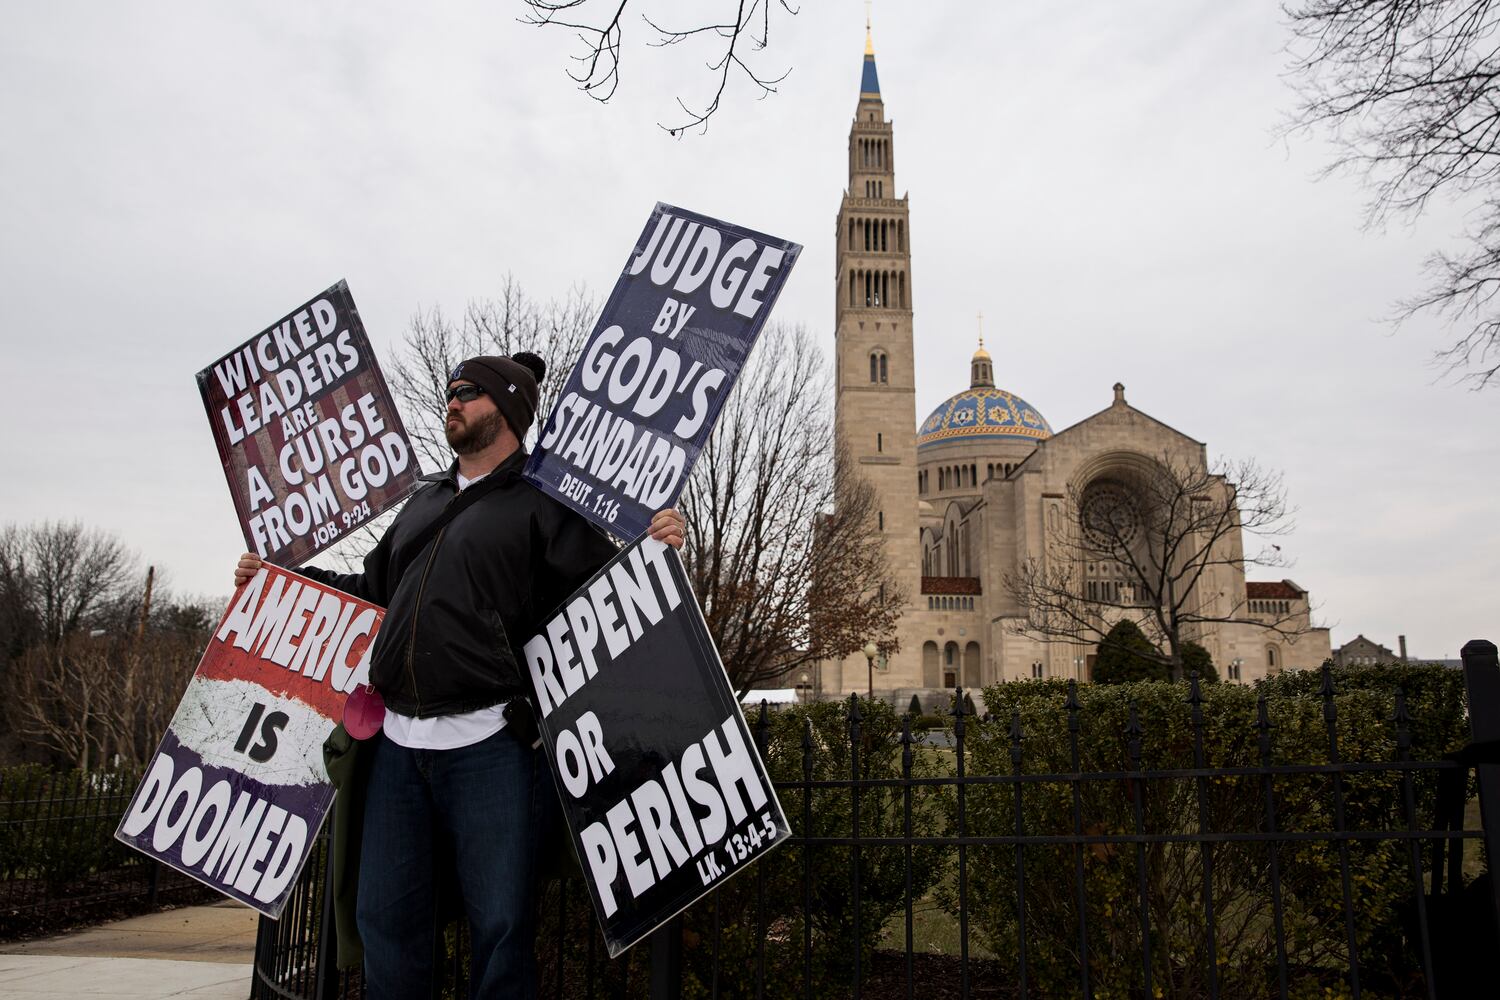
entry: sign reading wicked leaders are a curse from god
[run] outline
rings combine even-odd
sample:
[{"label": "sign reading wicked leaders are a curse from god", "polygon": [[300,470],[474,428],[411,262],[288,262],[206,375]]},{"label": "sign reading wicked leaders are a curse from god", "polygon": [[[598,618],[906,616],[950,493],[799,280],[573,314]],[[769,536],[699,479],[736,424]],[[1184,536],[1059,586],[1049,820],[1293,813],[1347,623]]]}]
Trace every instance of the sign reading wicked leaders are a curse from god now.
[{"label": "sign reading wicked leaders are a curse from god", "polygon": [[281,912],[332,802],[335,793],[323,764],[322,745],[340,719],[347,694],[367,679],[369,651],[383,619],[384,610],[303,577],[267,564],[237,592],[213,636],[115,835],[118,839],[274,919]]},{"label": "sign reading wicked leaders are a curse from god", "polygon": [[654,512],[674,504],[726,398],[746,360],[801,250],[799,245],[658,202],[542,431],[524,472],[528,479],[624,541],[644,533]]},{"label": "sign reading wicked leaders are a curse from god", "polygon": [[788,837],[790,830],[675,551],[645,536],[629,546],[582,586],[523,648],[537,706],[543,743],[557,782],[568,826],[612,958]]},{"label": "sign reading wicked leaders are a curse from god", "polygon": [[410,442],[370,346],[348,286],[342,280],[196,375],[248,548],[281,565],[301,565],[345,533],[394,506],[415,488],[418,472]]}]

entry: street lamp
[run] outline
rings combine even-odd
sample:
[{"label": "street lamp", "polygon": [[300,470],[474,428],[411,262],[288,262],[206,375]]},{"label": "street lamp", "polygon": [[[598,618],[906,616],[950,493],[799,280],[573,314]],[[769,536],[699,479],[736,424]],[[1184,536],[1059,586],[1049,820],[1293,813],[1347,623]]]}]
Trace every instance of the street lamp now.
[{"label": "street lamp", "polygon": [[879,651],[877,646],[873,641],[869,641],[862,647],[862,651],[867,659],[868,689],[868,699],[873,702],[873,664]]},{"label": "street lamp", "polygon": [[807,671],[802,671],[799,676],[799,689],[800,700],[804,703],[806,702],[810,693],[809,686],[810,677]]}]

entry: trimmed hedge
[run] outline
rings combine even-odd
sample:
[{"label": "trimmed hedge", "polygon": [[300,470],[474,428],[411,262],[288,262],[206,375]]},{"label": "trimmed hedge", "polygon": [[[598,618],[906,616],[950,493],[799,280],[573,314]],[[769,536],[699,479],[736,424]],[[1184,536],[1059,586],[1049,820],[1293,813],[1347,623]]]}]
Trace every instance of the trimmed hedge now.
[{"label": "trimmed hedge", "polygon": [[[861,846],[856,867],[854,848],[836,845],[779,846],[742,874],[721,882],[719,889],[683,914],[683,997],[687,1000],[715,995],[725,998],[755,998],[761,948],[764,944],[764,997],[804,996],[804,935],[811,931],[813,997],[847,998],[856,953],[868,975],[884,923],[905,906],[905,864],[902,848]],[[769,713],[765,758],[774,782],[801,782],[804,778],[804,738],[810,737],[812,781],[847,781],[852,763],[847,701],[785,707]],[[794,835],[840,838],[853,834],[853,799],[847,787],[812,788],[805,801],[802,789],[780,790],[779,797]],[[902,776],[901,719],[888,704],[860,699],[859,770],[862,779],[890,779]],[[861,788],[859,833],[863,837],[902,837],[904,796],[900,788]],[[563,936],[573,963],[586,957],[589,938],[598,934],[590,907],[575,879]],[[643,996],[648,947],[634,949],[604,973],[609,988],[633,996]],[[918,899],[942,876],[948,852],[938,847],[912,849],[912,890]],[[947,825],[940,792],[913,789],[912,828],[917,837]],[[912,773],[918,778],[938,775],[942,754],[914,747]],[[544,942],[554,933],[558,903],[553,887],[542,910]],[[852,876],[857,866],[860,880],[860,923],[856,934]],[[543,965],[555,961],[555,943],[541,947]],[[746,711],[752,733],[758,732],[759,709]]]},{"label": "trimmed hedge", "polygon": [[[1024,851],[1028,975],[1044,995],[1073,995],[1080,988],[1078,869],[1082,868],[1090,979],[1099,1000],[1143,995],[1140,876],[1144,864],[1155,989],[1168,998],[1208,995],[1208,927],[1203,906],[1204,866],[1211,863],[1219,995],[1264,996],[1276,980],[1276,955],[1268,841],[1223,844],[1161,843],[1146,845],[1028,846]],[[1415,759],[1437,759],[1468,740],[1461,673],[1443,667],[1403,667],[1332,670],[1338,751],[1344,761],[1384,762],[1396,758],[1396,733],[1392,718],[1397,686],[1406,692]],[[1320,672],[1282,675],[1255,688],[1229,684],[1200,685],[1202,760],[1209,769],[1260,766],[1257,698],[1266,695],[1273,765],[1327,763],[1331,749]],[[1132,771],[1128,734],[1132,705],[1139,725],[1141,766],[1149,770],[1193,768],[1196,748],[1187,685],[1154,682],[1077,688],[1077,767],[1083,773]],[[1277,849],[1293,996],[1339,995],[1348,963],[1340,846],[1330,841],[1286,841]],[[1414,951],[1401,933],[1399,912],[1412,895],[1408,847],[1397,840],[1348,841],[1354,933],[1368,995],[1399,994],[1418,972]],[[967,728],[969,773],[1011,774],[1012,722],[1020,724],[1022,773],[1059,775],[1074,772],[1065,681],[997,684],[984,692],[992,721]],[[1143,832],[1193,834],[1203,827],[1215,832],[1258,832],[1267,828],[1263,777],[1229,775],[1147,780],[1140,792]],[[968,915],[982,942],[1018,976],[1019,946],[1017,852],[1012,846],[969,850]],[[1345,824],[1354,831],[1406,828],[1399,774],[1367,771],[1343,777]],[[1276,823],[1280,831],[1332,831],[1335,826],[1334,778],[1327,774],[1275,776]],[[1133,834],[1136,783],[1127,778],[1078,783],[1084,834]],[[1021,833],[1066,836],[1074,832],[1072,781],[1023,784]],[[968,831],[976,835],[1016,834],[1014,786],[976,785],[965,790]],[[1420,826],[1432,819],[1435,782],[1429,772],[1415,779]],[[958,901],[950,890],[943,901],[955,914]]]},{"label": "trimmed hedge", "polygon": [[0,769],[0,883],[40,881],[53,891],[96,873],[144,863],[145,859],[112,837],[140,777],[137,771],[65,772],[55,773],[40,765],[21,765]]}]

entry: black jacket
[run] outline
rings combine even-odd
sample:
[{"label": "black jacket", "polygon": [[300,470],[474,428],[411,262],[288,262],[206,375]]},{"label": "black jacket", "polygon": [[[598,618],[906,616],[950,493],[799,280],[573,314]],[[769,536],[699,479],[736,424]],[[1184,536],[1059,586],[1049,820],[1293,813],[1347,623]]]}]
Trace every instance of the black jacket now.
[{"label": "black jacket", "polygon": [[490,474],[505,481],[459,514],[417,553],[409,552],[410,543],[459,494],[455,469],[422,477],[425,484],[413,494],[375,548],[365,557],[363,573],[341,574],[305,566],[303,574],[388,609],[372,651],[369,678],[392,711],[422,718],[463,713],[496,705],[528,691],[519,649],[562,602],[618,551],[610,540],[580,515],[545,495],[519,476],[527,454],[521,449]]}]

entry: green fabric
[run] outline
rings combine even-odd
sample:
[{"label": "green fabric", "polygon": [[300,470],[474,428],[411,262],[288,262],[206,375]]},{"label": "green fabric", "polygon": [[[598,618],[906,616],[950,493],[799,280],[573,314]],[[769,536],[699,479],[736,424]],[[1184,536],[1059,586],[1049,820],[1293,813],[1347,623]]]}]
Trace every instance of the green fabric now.
[{"label": "green fabric", "polygon": [[355,910],[360,845],[362,835],[364,792],[373,756],[370,742],[354,740],[340,723],[326,740],[323,747],[325,766],[337,793],[333,812],[327,875],[332,878],[338,968],[347,969],[362,966],[363,948],[356,923]]}]

